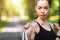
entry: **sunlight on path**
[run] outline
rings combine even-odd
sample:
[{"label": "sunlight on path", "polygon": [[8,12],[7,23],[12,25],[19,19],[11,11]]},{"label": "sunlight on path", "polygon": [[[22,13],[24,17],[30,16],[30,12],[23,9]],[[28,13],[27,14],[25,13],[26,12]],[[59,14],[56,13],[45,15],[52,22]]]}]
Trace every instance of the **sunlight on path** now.
[{"label": "sunlight on path", "polygon": [[2,29],[2,32],[19,32],[23,31],[23,28],[21,27],[6,27]]}]

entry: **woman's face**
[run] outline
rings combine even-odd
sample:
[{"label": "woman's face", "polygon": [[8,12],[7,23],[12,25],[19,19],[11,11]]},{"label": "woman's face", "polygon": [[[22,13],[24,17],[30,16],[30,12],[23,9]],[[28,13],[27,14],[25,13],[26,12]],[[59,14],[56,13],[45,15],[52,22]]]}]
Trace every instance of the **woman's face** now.
[{"label": "woman's face", "polygon": [[37,1],[37,6],[36,4],[35,9],[37,13],[38,17],[43,18],[47,18],[48,16],[48,12],[49,14],[50,7],[48,3],[48,1],[44,0],[41,0]]}]

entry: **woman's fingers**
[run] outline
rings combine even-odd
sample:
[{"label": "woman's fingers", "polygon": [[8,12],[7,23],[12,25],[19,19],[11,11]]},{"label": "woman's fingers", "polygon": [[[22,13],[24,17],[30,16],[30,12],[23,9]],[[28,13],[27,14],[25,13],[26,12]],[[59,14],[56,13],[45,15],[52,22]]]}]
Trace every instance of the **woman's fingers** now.
[{"label": "woman's fingers", "polygon": [[28,29],[30,27],[30,23],[28,23],[23,27],[26,29]]},{"label": "woman's fingers", "polygon": [[59,24],[55,23],[54,22],[55,29],[60,30]]}]

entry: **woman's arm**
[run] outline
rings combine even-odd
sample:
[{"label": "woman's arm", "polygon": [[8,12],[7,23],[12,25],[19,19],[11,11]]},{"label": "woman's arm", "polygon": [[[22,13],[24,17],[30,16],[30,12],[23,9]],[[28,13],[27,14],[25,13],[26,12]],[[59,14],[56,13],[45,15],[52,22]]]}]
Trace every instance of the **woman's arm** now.
[{"label": "woman's arm", "polygon": [[[54,27],[57,31],[57,36],[58,36],[60,36],[60,28],[58,24],[56,23],[54,23]],[[58,37],[56,39],[56,40],[60,40],[60,38]]]},{"label": "woman's arm", "polygon": [[38,25],[34,22],[30,24],[29,23],[24,26],[25,31],[28,36],[28,40],[34,40],[35,34],[38,33],[39,29],[38,31]]},{"label": "woman's arm", "polygon": [[30,23],[28,23],[24,26],[25,32],[27,35],[28,40],[30,40],[30,37],[32,29],[30,25]]},{"label": "woman's arm", "polygon": [[36,33],[37,35],[39,31],[39,27],[36,22],[33,22],[31,25],[32,28],[31,35],[30,39],[33,40],[34,40]]},{"label": "woman's arm", "polygon": [[33,22],[32,24],[31,24],[28,23],[24,26],[25,32],[27,35],[28,40],[34,40],[35,35],[35,31],[34,28],[35,30]]},{"label": "woman's arm", "polygon": [[[57,33],[57,36],[59,36],[60,36],[60,29]],[[58,37],[56,39],[56,40],[60,40],[60,38]]]}]

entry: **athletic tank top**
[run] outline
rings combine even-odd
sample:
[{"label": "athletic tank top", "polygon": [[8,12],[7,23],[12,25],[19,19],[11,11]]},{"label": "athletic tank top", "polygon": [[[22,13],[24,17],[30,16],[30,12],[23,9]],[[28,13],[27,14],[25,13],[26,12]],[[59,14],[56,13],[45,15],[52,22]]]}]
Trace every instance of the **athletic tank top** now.
[{"label": "athletic tank top", "polygon": [[[53,29],[51,28],[51,31],[48,31],[43,28],[42,27],[38,22],[35,21],[39,26],[40,27],[40,30],[39,33],[35,35],[35,37],[34,40],[56,40],[56,35]],[[50,26],[51,27],[51,26]]]}]

